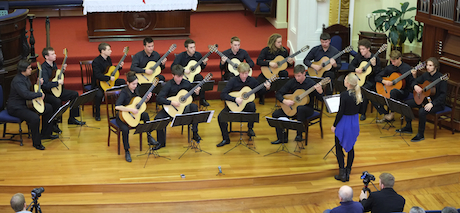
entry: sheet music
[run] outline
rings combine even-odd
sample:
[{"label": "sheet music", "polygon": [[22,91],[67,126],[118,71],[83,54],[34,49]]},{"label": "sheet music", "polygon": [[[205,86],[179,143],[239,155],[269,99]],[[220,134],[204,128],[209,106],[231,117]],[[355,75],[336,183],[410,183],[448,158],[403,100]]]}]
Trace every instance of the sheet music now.
[{"label": "sheet music", "polygon": [[325,102],[327,109],[329,113],[334,113],[338,112],[340,104],[340,94],[335,94],[337,95],[324,96],[323,98]]},{"label": "sheet music", "polygon": [[203,111],[193,112],[185,114],[179,114],[177,115],[173,118],[171,123],[170,126],[173,127],[173,125],[175,122],[176,117],[180,117],[182,115],[186,115],[201,114],[209,112],[210,113],[208,118],[206,122],[209,123],[210,123],[213,117],[215,110],[210,110],[212,111]]}]

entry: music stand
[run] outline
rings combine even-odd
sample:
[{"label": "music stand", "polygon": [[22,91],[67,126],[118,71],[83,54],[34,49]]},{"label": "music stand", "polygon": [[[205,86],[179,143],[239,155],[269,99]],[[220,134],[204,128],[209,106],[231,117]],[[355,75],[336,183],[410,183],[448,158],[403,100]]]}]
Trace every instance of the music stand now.
[{"label": "music stand", "polygon": [[[240,137],[238,141],[235,146],[223,154],[226,154],[240,145],[242,145],[258,154],[261,154],[255,150],[256,149],[248,146],[250,145],[254,145],[254,143],[250,144],[245,142],[243,139],[243,132],[245,131],[242,131],[243,122],[259,122],[259,113],[251,112],[222,112],[221,114],[223,123],[224,122],[240,122],[240,131],[236,131],[240,133]],[[250,135],[249,141],[252,141],[252,137]]]},{"label": "music stand", "polygon": [[[93,89],[86,92],[77,97],[73,102],[71,108],[78,107],[79,107],[80,113],[80,122],[82,122],[82,118],[83,114],[81,111],[81,105],[94,100],[98,88],[94,89]],[[81,131],[81,127],[83,126],[91,128],[100,129],[97,127],[92,127],[88,126],[87,123],[79,125],[80,129],[78,137],[80,136]]]},{"label": "music stand", "polygon": [[[170,116],[168,118],[153,120],[154,121],[149,121],[143,124],[139,124],[136,128],[134,134],[140,134],[144,132],[148,133],[149,132],[153,132],[151,131],[165,129],[171,120]],[[155,145],[148,143],[149,144],[149,148],[144,154],[138,155],[138,157],[147,154],[148,156],[144,165],[144,169],[146,165],[150,155],[154,155],[155,158],[160,157],[165,158],[169,160],[171,160],[172,159],[162,156],[160,156],[157,150],[153,150]]]},{"label": "music stand", "polygon": [[[389,98],[391,99],[387,99],[388,101],[390,111],[391,110],[394,112],[398,113],[407,118],[409,118],[413,120],[415,117],[412,111],[412,108],[406,104],[405,103]],[[397,134],[399,133],[399,135],[404,141],[409,146],[410,146],[404,138],[402,132],[397,132],[392,136],[390,136],[380,137],[383,138],[398,136]],[[402,125],[401,123],[401,127],[402,129]]]},{"label": "music stand", "polygon": [[[381,105],[382,107],[387,106],[388,106],[389,109],[388,100],[390,100],[381,95],[373,91],[371,91],[365,88],[361,88],[365,96],[366,94],[367,99],[371,101],[371,103],[377,103]],[[388,120],[384,119],[386,124],[380,129],[380,128],[377,122],[376,123],[377,126],[381,134],[381,129],[385,129],[385,126],[389,125],[388,126],[387,130],[392,127],[394,127],[393,122],[395,121],[393,120]],[[370,124],[378,119],[378,112],[376,112],[376,117],[368,124]]]},{"label": "music stand", "polygon": [[[340,94],[335,94],[337,95],[324,96],[323,99],[326,105],[327,111],[330,113],[337,113],[339,109],[340,105]],[[323,158],[324,161],[331,152],[336,156],[336,152],[335,154],[333,150],[335,148],[335,144],[334,144],[331,149],[327,152]]]},{"label": "music stand", "polygon": [[201,149],[200,143],[201,142],[192,140],[191,133],[192,124],[197,123],[202,123],[207,122],[208,124],[211,120],[214,113],[214,111],[199,111],[201,112],[196,112],[184,114],[179,114],[175,116],[171,124],[171,127],[187,125],[188,127],[188,146],[186,150],[179,158],[179,159],[190,149],[195,149],[195,153],[198,152],[204,152],[210,155],[212,155],[212,154]]},{"label": "music stand", "polygon": [[[286,131],[290,129],[298,131],[305,131],[305,128],[302,122],[293,120],[285,119],[287,120],[273,118],[269,117],[265,117],[268,123],[271,127],[280,128]],[[294,156],[301,158],[301,156],[299,156],[289,151],[287,147],[283,141],[285,141],[284,136],[285,138],[285,134],[283,132],[281,140],[282,141],[280,146],[277,151],[268,154],[264,156],[266,156],[283,151],[288,153]]]},{"label": "music stand", "polygon": [[[286,83],[289,79],[289,77],[279,77],[278,79],[271,84],[269,92],[270,91],[275,91],[275,93],[281,89]],[[270,115],[276,110],[280,108],[279,104],[278,106],[278,101],[275,96],[275,105],[270,109],[272,110],[263,117],[265,117]]]},{"label": "music stand", "polygon": [[[48,121],[48,122],[51,126],[53,121],[54,122],[57,119],[62,116],[64,112],[68,109],[70,105],[70,101],[68,101],[63,105],[62,105]],[[61,138],[61,134],[58,134],[59,138],[59,139],[64,145],[67,149],[69,149],[67,145],[65,144]]]},{"label": "music stand", "polygon": [[[213,80],[209,80],[211,81],[206,81],[201,87],[200,92],[202,91],[204,92],[213,90],[214,85],[215,81]],[[194,87],[200,83],[202,81],[194,81],[196,82],[192,82],[192,87]],[[207,108],[207,107],[205,107],[204,109],[206,112]]]},{"label": "music stand", "polygon": [[220,81],[219,80],[218,85],[217,91],[220,92],[224,89],[228,82],[229,81]]}]

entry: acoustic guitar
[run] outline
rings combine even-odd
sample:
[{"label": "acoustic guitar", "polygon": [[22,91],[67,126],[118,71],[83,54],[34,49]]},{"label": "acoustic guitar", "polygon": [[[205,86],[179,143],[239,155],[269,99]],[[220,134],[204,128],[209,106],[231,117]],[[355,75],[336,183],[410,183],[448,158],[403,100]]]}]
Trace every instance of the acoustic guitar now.
[{"label": "acoustic guitar", "polygon": [[309,48],[309,46],[307,45],[303,47],[300,50],[285,58],[284,57],[280,55],[276,57],[271,61],[269,62],[273,62],[277,63],[278,67],[276,68],[275,68],[268,66],[261,66],[261,70],[263,74],[267,79],[274,75],[278,75],[280,71],[284,70],[288,67],[287,60],[288,58],[292,58],[303,52],[307,51]]},{"label": "acoustic guitar", "polygon": [[[294,104],[291,106],[281,103],[281,107],[284,112],[287,116],[294,116],[297,112],[297,107],[299,106],[309,104],[310,100],[309,94],[313,92],[315,89],[315,85],[308,89],[309,90],[298,89],[292,94],[287,94],[283,96],[284,98],[285,99],[294,101]],[[322,86],[325,85],[330,82],[330,78],[328,77],[323,79],[318,83]]]},{"label": "acoustic guitar", "polygon": [[184,79],[188,80],[189,82],[193,82],[194,77],[201,72],[201,66],[200,66],[206,58],[216,50],[216,45],[209,45],[208,47],[210,51],[198,61],[198,62],[194,60],[190,60],[186,66],[184,68],[185,71],[187,69],[191,71],[188,73],[184,73]]},{"label": "acoustic guitar", "polygon": [[[401,75],[401,74],[397,72],[393,72],[389,77],[383,77],[383,81],[384,80],[392,81],[392,86],[387,86],[382,83],[378,82],[376,82],[376,89],[377,93],[387,98],[390,98],[390,94],[391,90],[396,89],[400,89],[404,87],[405,83],[404,79],[408,76],[412,74],[411,71],[410,71],[405,72],[405,73]],[[418,70],[421,69],[426,66],[424,61],[423,63],[421,63],[412,69]]]},{"label": "acoustic guitar", "polygon": [[[226,101],[227,106],[229,107],[230,111],[235,112],[240,112],[244,109],[247,104],[248,103],[254,101],[255,97],[255,93],[261,90],[264,86],[265,81],[259,85],[253,89],[252,89],[248,86],[243,87],[240,91],[232,92],[229,93],[230,96],[243,99],[242,103],[240,104],[235,103],[237,102],[230,101]],[[271,83],[280,78],[276,75],[274,75],[268,79],[266,81]]]},{"label": "acoustic guitar", "polygon": [[[44,112],[45,106],[45,104],[41,96],[36,98],[31,100],[27,100],[26,103],[26,104],[30,110],[31,109],[40,114]],[[37,62],[37,67],[39,71],[39,76],[38,74],[37,82],[34,86],[34,92],[39,93],[43,93],[42,89],[41,88],[41,84],[40,80],[42,77],[42,70],[41,66],[39,62]]]},{"label": "acoustic guitar", "polygon": [[129,51],[129,47],[128,46],[123,48],[125,49],[123,50],[124,54],[118,63],[117,66],[111,66],[107,68],[105,75],[110,77],[114,77],[115,78],[112,82],[111,80],[107,81],[101,81],[100,84],[101,88],[105,91],[108,89],[112,88],[115,84],[115,82],[119,77],[119,69],[121,68],[121,64],[125,59]]},{"label": "acoustic guitar", "polygon": [[[68,55],[68,52],[66,48],[64,48],[63,52],[65,56],[62,64],[61,69],[56,70],[55,78],[52,79],[51,82],[57,82],[62,79],[63,81],[64,79],[63,73],[65,72],[64,64],[65,66]],[[62,93],[62,85],[58,84],[58,86],[51,88],[51,91],[55,97],[60,97]]]},{"label": "acoustic guitar", "polygon": [[136,73],[137,79],[138,77],[138,82],[139,84],[148,83],[152,83],[152,82],[155,78],[155,77],[161,73],[161,66],[160,68],[161,63],[171,52],[175,50],[177,46],[176,44],[172,44],[169,49],[158,61],[158,62],[153,61],[149,61],[146,65],[144,69],[145,70],[149,69],[154,71],[153,72],[152,74],[140,73]]},{"label": "acoustic guitar", "polygon": [[[418,93],[414,90],[413,92],[414,96],[414,101],[419,105],[421,105],[426,97],[434,96],[436,93],[436,87],[433,87],[437,84],[442,81],[445,81],[449,79],[450,74],[448,73],[449,74],[445,74],[439,78],[432,82],[426,81],[422,84],[418,84],[422,89],[422,93]],[[430,98],[429,100],[428,98],[429,102],[431,102]]]},{"label": "acoustic guitar", "polygon": [[135,127],[139,124],[141,117],[142,113],[146,111],[146,106],[145,102],[148,96],[153,90],[156,86],[158,84],[159,80],[158,78],[154,78],[154,80],[152,84],[149,89],[142,98],[138,97],[135,97],[131,100],[129,105],[125,106],[127,108],[133,109],[137,109],[139,113],[133,114],[132,112],[128,111],[121,111],[121,113],[119,113],[120,117],[121,120],[131,127]]},{"label": "acoustic guitar", "polygon": [[[380,53],[384,51],[387,47],[387,44],[383,44],[379,49],[374,55],[368,62],[364,61],[361,62],[358,68],[362,68],[362,73],[358,73],[354,72],[355,74],[358,78],[358,82],[359,86],[363,86],[366,81],[367,76],[372,73],[372,68],[370,60],[372,60],[373,58],[377,58]],[[376,66],[381,66],[378,64],[376,64]]]},{"label": "acoustic guitar", "polygon": [[319,61],[311,63],[314,65],[318,65],[321,66],[321,69],[317,71],[318,70],[316,70],[310,66],[308,69],[308,72],[309,76],[322,77],[324,73],[324,72],[329,71],[332,67],[331,63],[330,65],[330,60],[333,59],[337,61],[337,64],[338,63],[342,63],[336,59],[338,58],[344,54],[349,52],[353,50],[353,47],[350,45],[343,50],[338,53],[331,58],[331,59],[326,56],[322,57]]},{"label": "acoustic guitar", "polygon": [[171,104],[172,105],[163,105],[163,107],[168,114],[172,117],[174,117],[178,114],[182,114],[186,106],[190,104],[193,100],[191,96],[195,91],[198,87],[200,87],[205,83],[212,78],[212,73],[208,73],[203,80],[189,91],[188,91],[184,89],[180,90],[175,96],[172,96],[168,98],[167,99],[171,101],[175,101],[180,102],[180,106],[176,107]]},{"label": "acoustic guitar", "polygon": [[[239,64],[243,63],[237,58],[229,59],[227,56],[226,62],[228,63],[228,68],[229,72],[233,73],[236,76],[240,75],[239,74],[238,69]],[[216,47],[216,51],[215,51],[222,59],[222,57],[226,57],[224,54],[217,49],[217,45]],[[250,68],[249,75],[250,76],[252,76],[252,68]]]}]

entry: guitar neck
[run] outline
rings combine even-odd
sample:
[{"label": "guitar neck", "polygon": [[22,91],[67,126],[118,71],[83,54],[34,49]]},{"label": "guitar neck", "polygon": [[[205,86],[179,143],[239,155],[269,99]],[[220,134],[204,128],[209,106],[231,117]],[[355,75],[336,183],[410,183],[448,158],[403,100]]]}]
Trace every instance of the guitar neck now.
[{"label": "guitar neck", "polygon": [[40,92],[41,90],[41,84],[40,80],[42,77],[42,72],[43,71],[39,70],[39,73],[37,81],[38,88],[37,92]]},{"label": "guitar neck", "polygon": [[139,109],[140,109],[140,108],[147,98],[148,96],[148,94],[150,94],[156,86],[158,82],[157,80],[153,83],[152,84],[148,90],[144,95],[141,100],[137,105],[136,103],[136,108]]},{"label": "guitar neck", "polygon": [[111,74],[111,76],[115,76],[116,72],[120,69],[121,65],[121,64],[125,59],[127,55],[128,54],[124,54],[118,63],[115,69]]},{"label": "guitar neck", "polygon": [[[230,57],[227,57],[226,62],[232,66],[234,67],[237,65],[228,58]],[[217,50],[216,49],[216,53],[222,58],[222,57],[226,57],[223,53]]]},{"label": "guitar neck", "polygon": [[66,64],[67,56],[67,54],[64,59],[61,67],[61,71],[58,77],[58,79],[61,79],[62,77],[62,75],[65,71],[64,65]]},{"label": "guitar neck", "polygon": [[[253,94],[261,90],[264,86],[265,81],[264,83],[262,83],[255,88],[250,91],[247,93],[246,94],[247,98],[248,97]],[[271,81],[267,81],[265,82],[270,82]]]},{"label": "guitar neck", "polygon": [[335,55],[331,58],[325,62],[324,61],[323,67],[327,66],[330,62],[331,59],[337,60],[336,59],[341,56],[346,52],[343,50],[339,52],[339,53]]},{"label": "guitar neck", "polygon": [[153,67],[149,68],[150,69],[154,71],[155,71],[155,70],[161,63],[171,52],[169,49],[157,62]]},{"label": "guitar neck", "polygon": [[404,79],[411,74],[411,71],[407,71],[407,72],[403,74],[399,77],[392,81],[393,82],[393,86],[394,85],[400,81]]},{"label": "guitar neck", "polygon": [[439,78],[437,79],[428,85],[424,88],[423,87],[423,91],[427,91],[429,90],[437,84],[442,81],[442,78]]},{"label": "guitar neck", "polygon": [[183,98],[186,99],[193,94],[195,90],[199,87],[200,87],[210,79],[206,78],[204,79],[198,84],[189,91]]},{"label": "guitar neck", "polygon": [[211,51],[209,52],[198,61],[195,65],[191,67],[191,71],[193,71],[199,66],[200,66],[204,59],[205,59],[212,53]]},{"label": "guitar neck", "polygon": [[371,61],[373,58],[377,58],[377,57],[380,52],[378,50],[378,52],[374,54],[375,55],[371,57],[367,64],[363,67],[363,71],[367,70],[367,68],[371,65]]},{"label": "guitar neck", "polygon": [[296,56],[302,52],[301,50],[300,50],[296,52],[282,60],[283,61],[278,62],[278,66],[280,66],[285,63],[286,63],[288,58],[292,58]]}]

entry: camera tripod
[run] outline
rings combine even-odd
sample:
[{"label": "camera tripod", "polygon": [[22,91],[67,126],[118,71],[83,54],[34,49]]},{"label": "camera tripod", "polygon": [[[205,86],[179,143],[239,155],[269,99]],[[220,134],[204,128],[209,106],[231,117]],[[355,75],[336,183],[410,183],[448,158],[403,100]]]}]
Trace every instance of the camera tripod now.
[{"label": "camera tripod", "polygon": [[35,213],[42,213],[40,205],[38,202],[38,197],[34,199],[33,200],[29,205],[27,208],[28,210],[30,206],[31,207],[30,209],[30,213],[31,212],[33,213],[35,208]]}]

